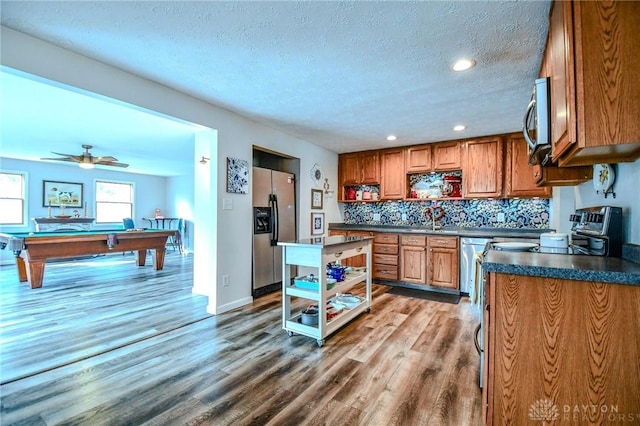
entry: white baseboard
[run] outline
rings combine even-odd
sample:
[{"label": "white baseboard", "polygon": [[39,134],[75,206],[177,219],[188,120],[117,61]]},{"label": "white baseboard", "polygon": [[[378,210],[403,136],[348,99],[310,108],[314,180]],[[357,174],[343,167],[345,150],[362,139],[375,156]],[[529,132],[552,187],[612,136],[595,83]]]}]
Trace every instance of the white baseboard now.
[{"label": "white baseboard", "polygon": [[251,297],[245,297],[247,298],[240,299],[227,304],[216,307],[210,304],[207,305],[207,312],[211,314],[216,315],[224,313],[232,310],[252,303],[254,299]]}]

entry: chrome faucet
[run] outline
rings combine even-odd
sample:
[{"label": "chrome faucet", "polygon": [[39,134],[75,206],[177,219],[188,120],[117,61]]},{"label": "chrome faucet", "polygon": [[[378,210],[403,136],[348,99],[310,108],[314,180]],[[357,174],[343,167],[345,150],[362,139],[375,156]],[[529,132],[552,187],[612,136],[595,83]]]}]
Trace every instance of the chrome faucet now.
[{"label": "chrome faucet", "polygon": [[432,225],[432,230],[435,231],[440,228],[440,226],[436,224],[435,214],[435,210],[433,205],[430,205],[426,207],[428,209],[430,213],[430,217]]}]

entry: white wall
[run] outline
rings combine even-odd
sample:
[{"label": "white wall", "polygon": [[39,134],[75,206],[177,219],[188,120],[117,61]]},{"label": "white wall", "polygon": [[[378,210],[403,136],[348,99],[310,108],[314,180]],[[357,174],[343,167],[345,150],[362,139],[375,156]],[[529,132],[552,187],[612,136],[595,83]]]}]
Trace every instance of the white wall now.
[{"label": "white wall", "polygon": [[557,211],[553,225],[560,232],[570,232],[569,216],[575,209],[587,207],[606,205],[621,207],[623,212],[624,241],[628,243],[640,244],[640,159],[632,163],[620,163],[616,165],[616,178],[613,189],[616,194],[616,199],[609,195],[605,199],[603,194],[596,194],[592,180],[574,187],[554,188],[552,209]]},{"label": "white wall", "polygon": [[[319,163],[335,190],[337,182],[337,154],[248,119],[169,88],[15,31],[2,27],[0,39],[3,65],[172,116],[218,130],[216,159],[217,173],[217,186],[214,193],[219,211],[217,223],[211,228],[217,231],[217,275],[210,277],[211,289],[216,288],[217,293],[210,298],[209,312],[220,313],[245,303],[251,299],[251,279],[252,207],[250,194],[226,194],[226,157],[245,159],[251,164],[253,144],[301,159],[301,174],[298,178],[300,191],[299,237],[309,236],[310,192],[312,185],[309,173],[315,162]],[[324,201],[327,223],[342,221],[335,198]],[[186,181],[175,179],[169,186],[172,195],[185,190]],[[222,196],[233,200],[233,211],[223,211],[220,206]],[[223,288],[217,285],[223,274],[231,276],[231,286]],[[194,223],[193,233],[198,233],[198,224]]]}]

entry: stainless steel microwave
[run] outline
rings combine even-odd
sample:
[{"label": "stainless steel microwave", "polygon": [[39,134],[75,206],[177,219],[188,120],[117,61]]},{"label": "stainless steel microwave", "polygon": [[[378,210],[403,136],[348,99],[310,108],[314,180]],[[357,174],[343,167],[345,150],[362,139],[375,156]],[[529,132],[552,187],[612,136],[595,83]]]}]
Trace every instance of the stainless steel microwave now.
[{"label": "stainless steel microwave", "polygon": [[551,145],[550,118],[551,118],[550,107],[550,77],[535,79],[535,83],[531,99],[526,110],[523,121],[523,133],[529,147],[529,165],[543,164],[543,165],[550,161]]}]

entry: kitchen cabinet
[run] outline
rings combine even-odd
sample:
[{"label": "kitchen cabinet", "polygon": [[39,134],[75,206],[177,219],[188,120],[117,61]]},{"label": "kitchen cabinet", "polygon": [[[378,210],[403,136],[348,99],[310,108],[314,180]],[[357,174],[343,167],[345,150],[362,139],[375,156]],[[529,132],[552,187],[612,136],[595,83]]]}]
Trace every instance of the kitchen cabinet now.
[{"label": "kitchen cabinet", "polygon": [[454,141],[450,142],[432,143],[432,167],[433,171],[444,171],[459,170],[462,168],[461,153],[461,143],[458,141]]},{"label": "kitchen cabinet", "polygon": [[428,262],[427,283],[432,286],[455,290],[459,290],[459,264],[458,237],[442,236],[429,236],[427,244],[428,254]]},{"label": "kitchen cabinet", "polygon": [[338,170],[339,192],[339,201],[347,201],[346,193],[347,187],[365,185],[380,185],[380,176],[379,151],[366,151],[353,153],[340,154],[338,159],[339,165]]},{"label": "kitchen cabinet", "polygon": [[405,153],[403,148],[393,148],[380,151],[381,174],[380,185],[380,198],[383,200],[396,200],[403,199],[405,195],[406,183],[406,176],[404,172],[405,160]]},{"label": "kitchen cabinet", "polygon": [[[365,231],[349,230],[351,231],[343,230],[329,230],[329,236],[337,236],[341,235],[351,237],[369,237],[374,235],[374,232]],[[363,254],[344,259],[342,264],[345,266],[356,267],[364,267],[366,264],[366,256]]]},{"label": "kitchen cabinet", "polygon": [[406,163],[405,168],[405,174],[411,174],[426,173],[431,171],[432,165],[431,144],[422,145],[410,146],[405,148],[405,159]]},{"label": "kitchen cabinet", "polygon": [[[537,405],[548,401],[549,406],[541,407],[540,414],[550,416],[557,414],[557,419],[545,418],[547,424],[573,423],[578,424],[615,424],[630,421],[629,415],[639,413],[638,382],[640,375],[640,316],[636,314],[640,308],[640,286],[506,274],[492,272],[487,274],[484,332],[485,358],[484,362],[483,417],[486,425],[530,424]],[[615,407],[615,413],[607,412],[610,407]]]},{"label": "kitchen cabinet", "polygon": [[399,280],[417,284],[426,284],[426,262],[427,260],[426,245],[427,236],[423,235],[401,235],[401,276]]},{"label": "kitchen cabinet", "polygon": [[379,161],[379,151],[365,151],[353,153],[339,154],[340,170],[342,174],[340,180],[343,185],[353,185],[376,184],[380,184]]},{"label": "kitchen cabinet", "polygon": [[533,166],[533,177],[537,185],[550,187],[557,186],[574,186],[592,179],[593,175],[593,166],[564,167],[535,165],[537,166]]},{"label": "kitchen cabinet", "polygon": [[637,34],[640,17],[640,7],[637,2],[610,2],[554,1],[551,12],[549,36],[545,53],[545,62],[551,78],[551,107],[552,159],[560,167],[636,161],[640,156],[640,88],[636,72],[640,67],[640,45]]},{"label": "kitchen cabinet", "polygon": [[513,134],[508,136],[505,160],[504,189],[506,198],[521,197],[540,197],[547,198],[551,197],[552,193],[551,187],[545,186],[538,186],[536,180],[534,173],[534,167],[528,164],[529,150],[525,138],[520,134]]},{"label": "kitchen cabinet", "polygon": [[[296,333],[315,338],[320,347],[324,344],[326,337],[334,333],[361,313],[370,311],[371,301],[371,278],[370,274],[371,258],[371,238],[355,240],[348,239],[341,236],[322,238],[313,238],[292,242],[281,242],[277,244],[283,247],[283,292],[282,327],[290,336]],[[337,261],[344,261],[352,256],[366,255],[366,265],[364,271],[356,271],[347,275],[344,281],[337,282],[334,286],[327,286],[325,268],[326,264]],[[327,302],[339,293],[346,293],[356,285],[364,282],[366,295],[357,305],[344,310],[330,320],[327,319]],[[302,313],[294,311],[291,299],[295,297],[306,299],[312,304],[317,305],[319,310],[318,323],[314,325],[303,324],[301,320]],[[315,289],[300,284],[291,279],[291,266],[299,266],[315,268],[319,281]]]},{"label": "kitchen cabinet", "polygon": [[464,146],[463,177],[463,195],[467,198],[476,198],[498,197],[502,195],[503,173],[503,139],[500,137],[494,137],[467,141]]},{"label": "kitchen cabinet", "polygon": [[373,244],[373,263],[372,278],[377,279],[398,281],[399,255],[399,235],[388,233],[375,233]]}]

